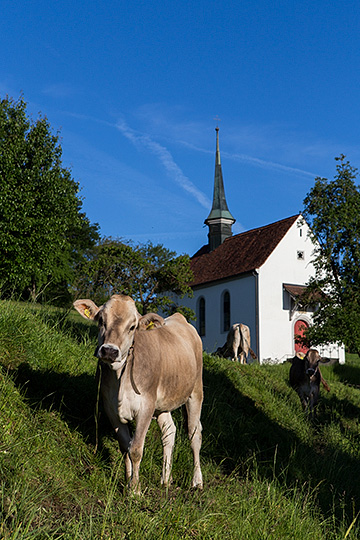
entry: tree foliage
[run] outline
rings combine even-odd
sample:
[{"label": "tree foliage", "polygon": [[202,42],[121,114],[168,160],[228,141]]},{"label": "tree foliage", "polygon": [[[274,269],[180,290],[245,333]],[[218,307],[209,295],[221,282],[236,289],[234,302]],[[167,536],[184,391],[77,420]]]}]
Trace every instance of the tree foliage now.
[{"label": "tree foliage", "polygon": [[336,174],[333,180],[316,177],[314,186],[304,200],[304,216],[311,228],[317,247],[314,254],[315,276],[309,283],[308,292],[312,294],[317,291],[322,293],[317,295],[318,308],[314,316],[314,326],[308,330],[307,336],[312,343],[342,342],[351,350],[359,354],[360,350],[360,195],[359,186],[355,183],[357,172],[342,154],[336,161]]},{"label": "tree foliage", "polygon": [[189,255],[176,256],[175,252],[169,250],[161,245],[155,245],[151,243],[135,245],[109,237],[102,240],[94,249],[91,257],[78,267],[78,280],[76,284],[77,296],[91,296],[97,303],[102,304],[113,294],[120,293],[129,295],[136,301],[139,311],[143,314],[152,311],[162,311],[169,314],[175,311],[181,311],[189,319],[194,318],[194,314],[191,310],[178,306],[173,295],[182,297],[186,294],[193,294],[189,284],[192,278]]},{"label": "tree foliage", "polygon": [[63,167],[61,162],[62,152],[58,134],[53,134],[47,118],[41,116],[34,122],[27,117],[25,101],[21,98],[17,101],[7,97],[0,100],[0,285],[2,294],[12,292],[21,295],[25,292],[34,299],[50,285],[58,290],[61,285],[66,285],[72,278],[74,264],[79,261],[86,250],[93,245],[98,238],[97,225],[91,225],[85,214],[81,212],[82,202],[79,196],[79,185],[72,178],[69,170]]}]

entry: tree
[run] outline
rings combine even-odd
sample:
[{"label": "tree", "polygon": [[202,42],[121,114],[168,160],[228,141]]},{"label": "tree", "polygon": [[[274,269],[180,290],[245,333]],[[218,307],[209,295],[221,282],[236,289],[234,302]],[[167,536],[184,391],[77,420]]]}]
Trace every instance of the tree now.
[{"label": "tree", "polygon": [[34,122],[27,117],[26,104],[21,97],[17,102],[7,97],[0,101],[0,277],[1,294],[12,292],[29,295],[34,301],[50,284],[53,288],[66,285],[72,277],[73,267],[84,251],[93,245],[98,238],[97,225],[91,225],[85,214],[81,211],[82,201],[79,195],[79,184],[72,179],[70,171],[61,165],[62,150],[58,134],[53,134],[47,118],[41,116]]},{"label": "tree", "polygon": [[172,296],[177,295],[182,297],[186,294],[193,294],[189,284],[192,278],[189,255],[176,256],[175,252],[169,250],[161,245],[155,245],[151,243],[135,245],[109,237],[102,240],[95,248],[91,257],[78,268],[77,296],[91,296],[97,303],[102,304],[113,294],[120,293],[129,295],[136,301],[139,311],[143,314],[152,311],[162,311],[169,314],[175,311],[180,311],[189,319],[195,318],[193,311],[177,305]]},{"label": "tree", "polygon": [[318,305],[314,318],[314,324],[307,332],[307,337],[314,345],[331,342],[344,343],[349,350],[360,353],[360,195],[359,186],[355,184],[357,170],[341,155],[337,160],[336,173],[332,182],[325,178],[316,178],[314,186],[304,200],[304,210],[303,214],[311,229],[311,233],[317,246],[314,253],[315,276],[310,282],[306,292],[314,298],[315,292]]}]

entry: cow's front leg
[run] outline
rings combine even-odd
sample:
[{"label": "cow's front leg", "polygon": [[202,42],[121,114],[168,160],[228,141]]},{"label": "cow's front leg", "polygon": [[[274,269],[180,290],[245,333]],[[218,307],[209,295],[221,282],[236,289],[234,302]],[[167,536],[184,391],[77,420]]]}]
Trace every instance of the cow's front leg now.
[{"label": "cow's front leg", "polygon": [[175,441],[176,427],[171,416],[170,412],[164,412],[159,415],[157,419],[158,424],[160,428],[162,436],[163,452],[163,467],[162,472],[161,483],[166,486],[171,482],[171,476],[172,458],[174,445]]},{"label": "cow's front leg", "polygon": [[143,451],[146,434],[149,428],[151,422],[153,410],[153,409],[146,411],[139,414],[136,419],[136,427],[133,439],[130,444],[129,453],[128,453],[131,461],[132,471],[131,477],[129,483],[130,490],[135,494],[139,494],[141,493],[139,477],[139,471],[141,460],[143,455]]},{"label": "cow's front leg", "polygon": [[312,387],[312,389],[309,400],[310,414],[310,415],[313,421],[316,417],[317,406],[318,398],[319,391],[317,387]]},{"label": "cow's front leg", "polygon": [[309,400],[307,396],[303,394],[301,395],[300,393],[300,398],[302,406],[304,412],[306,411],[308,406]]},{"label": "cow's front leg", "polygon": [[127,482],[129,481],[132,475],[132,467],[128,452],[129,452],[129,448],[131,440],[130,432],[128,425],[120,424],[115,428],[115,432],[116,438],[119,444],[120,450],[123,454],[125,465],[125,477]]}]

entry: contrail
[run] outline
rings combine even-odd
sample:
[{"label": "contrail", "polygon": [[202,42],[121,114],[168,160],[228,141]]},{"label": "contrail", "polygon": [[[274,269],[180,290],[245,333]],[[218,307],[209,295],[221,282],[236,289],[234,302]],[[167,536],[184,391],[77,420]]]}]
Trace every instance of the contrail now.
[{"label": "contrail", "polygon": [[[231,160],[244,162],[261,168],[275,170],[279,170],[293,174],[315,178],[320,175],[311,172],[296,168],[284,165],[274,162],[265,160],[244,154],[233,154],[222,150],[221,155]],[[192,144],[185,141],[181,141],[181,144],[190,148],[196,151],[208,154],[213,154],[213,151],[204,149]]]},{"label": "contrail", "polygon": [[316,174],[296,168],[269,161],[264,160],[243,154],[232,154],[225,152],[222,154],[232,160],[246,162],[263,168],[270,169],[280,170],[294,174],[304,176],[308,176],[313,178],[317,176]]},{"label": "contrail", "polygon": [[[151,140],[149,136],[138,134],[126,125],[123,120],[117,123],[115,127],[119,130],[130,140],[136,145],[141,144],[147,147],[154,154],[158,156],[171,176],[175,175],[175,180],[185,189],[194,196],[204,207],[209,208],[211,204],[208,198],[201,192],[196,187],[182,172],[166,148]],[[244,162],[265,169],[278,170],[299,176],[303,176],[315,178],[321,175],[300,169],[265,160],[244,154],[234,154],[222,151],[221,154],[231,160]],[[87,115],[83,115],[75,113],[63,112],[76,118],[94,121],[111,127],[115,124]],[[177,141],[190,149],[203,153],[212,154],[215,152],[197,146],[182,140]]]},{"label": "contrail", "polygon": [[201,192],[183,173],[179,166],[175,162],[170,152],[165,147],[154,141],[147,135],[137,133],[132,129],[121,119],[116,125],[117,129],[129,140],[136,146],[140,145],[146,148],[159,159],[168,174],[168,176],[175,180],[178,184],[195,198],[203,207],[207,209],[211,206],[211,202],[206,195]]}]

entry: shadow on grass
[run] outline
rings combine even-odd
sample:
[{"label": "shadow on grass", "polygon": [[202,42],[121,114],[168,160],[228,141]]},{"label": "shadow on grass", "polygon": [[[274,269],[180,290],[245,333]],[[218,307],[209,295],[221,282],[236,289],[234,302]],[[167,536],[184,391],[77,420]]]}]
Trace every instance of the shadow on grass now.
[{"label": "shadow on grass", "polygon": [[355,386],[360,386],[360,366],[356,366],[349,364],[340,365],[338,364],[334,366],[333,370],[339,381],[345,384]]},{"label": "shadow on grass", "polygon": [[[344,508],[341,502],[345,502],[349,520],[353,520],[353,511],[352,500],[360,510],[360,485],[357,480],[360,474],[360,462],[324,440],[322,435],[324,423],[331,422],[331,417],[325,418],[320,414],[317,423],[311,427],[315,434],[316,443],[305,444],[292,432],[273,421],[249,398],[243,395],[224,374],[218,371],[204,370],[204,402],[202,420],[204,431],[204,444],[202,455],[214,460],[222,466],[225,473],[236,470],[245,475],[248,468],[252,466],[254,454],[256,458],[257,469],[261,476],[271,482],[275,476],[288,488],[308,482],[313,489],[319,504],[325,515],[331,514],[334,510],[334,501],[340,520],[343,516]],[[347,416],[354,418],[359,415],[359,409],[345,403]],[[331,401],[334,407],[344,406],[344,402],[337,402],[334,396]],[[299,415],[302,413],[299,404]]]},{"label": "shadow on grass", "polygon": [[55,328],[64,334],[70,336],[78,343],[82,343],[88,339],[97,342],[98,330],[98,326],[92,321],[83,319],[79,314],[72,309],[67,311],[62,308],[51,307],[47,306],[44,310],[41,306],[29,304],[28,310],[33,312],[37,318],[41,320],[45,325],[51,328]]},{"label": "shadow on grass", "polygon": [[346,399],[341,399],[334,394],[330,392],[330,393],[326,395],[326,399],[323,400],[324,406],[322,409],[321,420],[323,424],[330,424],[333,420],[334,411],[343,421],[352,420],[360,418],[360,407],[355,405]]},{"label": "shadow on grass", "polygon": [[57,411],[70,429],[78,431],[87,443],[93,446],[99,445],[98,449],[104,461],[109,461],[109,455],[102,445],[102,439],[104,435],[112,438],[113,434],[111,426],[102,408],[101,399],[99,405],[99,433],[96,432],[96,418],[97,395],[98,391],[96,377],[86,374],[75,376],[64,373],[58,373],[54,371],[42,371],[33,370],[28,364],[24,363],[10,373],[16,385],[25,397],[29,406],[35,410],[41,409],[49,411]]}]

